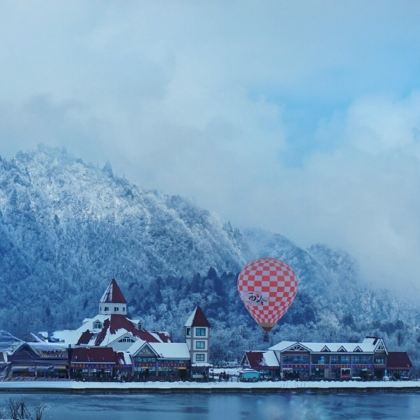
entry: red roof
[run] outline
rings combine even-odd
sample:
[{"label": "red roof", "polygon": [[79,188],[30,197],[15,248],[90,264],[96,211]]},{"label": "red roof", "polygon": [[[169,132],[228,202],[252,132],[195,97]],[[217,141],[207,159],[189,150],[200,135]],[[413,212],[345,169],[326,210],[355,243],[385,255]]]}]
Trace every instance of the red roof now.
[{"label": "red roof", "polygon": [[93,336],[94,334],[88,330],[84,331],[86,332],[83,332],[79,339],[77,343],[77,345],[86,344],[88,344],[90,340]]},{"label": "red roof", "polygon": [[159,342],[159,340],[147,331],[143,329],[140,329],[124,315],[112,314],[109,318],[104,321],[104,325],[101,331],[96,338],[95,345],[100,345],[104,340],[108,330],[109,329],[110,334],[115,334],[118,330],[123,329],[129,332],[135,336],[147,342]]},{"label": "red roof", "polygon": [[388,355],[387,364],[387,368],[392,369],[410,369],[412,366],[412,364],[407,352],[389,352]]},{"label": "red roof", "polygon": [[71,354],[71,363],[97,363],[101,362],[110,363],[118,363],[119,358],[117,353],[113,351],[113,349],[109,347],[97,347],[89,348],[81,347],[72,349]]},{"label": "red roof", "polygon": [[210,324],[201,308],[197,306],[194,311],[192,319],[190,323],[187,320],[187,323],[190,324],[185,326],[192,327],[210,327]]},{"label": "red roof", "polygon": [[100,301],[100,303],[122,303],[126,304],[127,302],[122,293],[120,288],[117,283],[115,279],[112,279],[110,283],[104,293]]},{"label": "red roof", "polygon": [[258,370],[262,367],[263,357],[263,352],[254,351],[245,353],[247,359],[251,368],[254,369]]}]

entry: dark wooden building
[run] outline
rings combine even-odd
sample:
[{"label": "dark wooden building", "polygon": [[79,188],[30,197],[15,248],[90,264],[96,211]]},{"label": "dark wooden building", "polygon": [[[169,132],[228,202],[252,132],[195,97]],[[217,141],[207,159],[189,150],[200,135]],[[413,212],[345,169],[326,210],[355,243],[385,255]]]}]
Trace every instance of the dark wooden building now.
[{"label": "dark wooden building", "polygon": [[12,378],[24,377],[39,378],[69,378],[68,366],[69,358],[68,350],[64,346],[53,343],[22,343],[8,358],[10,363],[8,376]]},{"label": "dark wooden building", "polygon": [[395,379],[407,379],[411,378],[413,366],[411,360],[406,352],[389,352],[387,360],[387,372],[390,378]]}]

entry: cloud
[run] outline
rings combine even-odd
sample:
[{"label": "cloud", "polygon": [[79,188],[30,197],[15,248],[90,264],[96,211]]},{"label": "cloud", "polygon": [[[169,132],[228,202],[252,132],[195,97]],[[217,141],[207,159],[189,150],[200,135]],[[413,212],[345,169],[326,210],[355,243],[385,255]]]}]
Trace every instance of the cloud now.
[{"label": "cloud", "polygon": [[378,284],[394,285],[397,280],[410,286],[419,268],[418,214],[419,154],[418,138],[420,97],[418,79],[420,56],[419,6],[409,1],[397,4],[391,1],[338,3],[333,1],[275,2],[155,2],[65,2],[5,2],[0,7],[0,62],[0,153],[8,156],[41,142],[68,148],[72,153],[99,164],[111,160],[114,170],[143,186],[181,194],[241,225],[257,225],[281,232],[305,246],[317,241],[347,249],[359,259],[365,276]]},{"label": "cloud", "polygon": [[322,240],[334,246],[344,248],[357,257],[365,277],[375,283],[404,292],[404,285],[419,292],[417,255],[420,251],[420,224],[417,216],[420,210],[420,198],[418,193],[420,186],[420,139],[418,134],[420,125],[420,97],[417,92],[407,97],[399,99],[381,96],[363,98],[350,105],[344,113],[323,124],[318,135],[318,140],[330,143],[329,138],[335,138],[335,149],[313,154],[301,168],[290,170],[283,168],[283,179],[288,180],[278,185],[277,194],[269,207],[273,209],[277,206],[280,216],[276,224],[274,212],[267,218],[277,225],[277,229],[288,234],[302,243],[308,243]]}]

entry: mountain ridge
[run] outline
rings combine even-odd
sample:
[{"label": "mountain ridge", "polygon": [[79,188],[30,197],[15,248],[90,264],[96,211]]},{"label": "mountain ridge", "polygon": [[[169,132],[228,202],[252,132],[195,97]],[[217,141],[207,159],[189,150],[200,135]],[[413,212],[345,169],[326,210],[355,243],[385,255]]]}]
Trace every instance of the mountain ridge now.
[{"label": "mountain ridge", "polygon": [[[417,308],[405,307],[388,292],[370,289],[360,277],[356,261],[345,252],[333,250],[320,243],[303,250],[284,236],[256,229],[239,230],[212,213],[198,207],[181,197],[143,189],[114,174],[110,162],[100,168],[74,157],[64,150],[41,146],[33,152],[19,152],[14,159],[7,160],[0,157],[0,234],[3,239],[0,245],[0,297],[5,304],[0,310],[0,321],[5,329],[18,333],[40,328],[54,329],[72,327],[96,310],[97,300],[110,277],[117,277],[125,290],[131,294],[132,309],[139,312],[146,321],[162,329],[165,323],[176,332],[180,327],[180,321],[193,301],[202,303],[216,319],[215,347],[221,349],[223,341],[230,342],[224,331],[243,336],[234,346],[240,349],[261,344],[247,333],[257,331],[236,295],[235,275],[246,262],[260,256],[270,256],[282,259],[294,268],[301,280],[296,301],[272,335],[278,337],[288,334],[302,339],[344,337],[366,333],[386,334],[391,344],[414,346]],[[397,329],[414,336],[413,340],[400,341]],[[208,275],[212,266],[216,274]],[[160,281],[163,289],[155,290]]]}]

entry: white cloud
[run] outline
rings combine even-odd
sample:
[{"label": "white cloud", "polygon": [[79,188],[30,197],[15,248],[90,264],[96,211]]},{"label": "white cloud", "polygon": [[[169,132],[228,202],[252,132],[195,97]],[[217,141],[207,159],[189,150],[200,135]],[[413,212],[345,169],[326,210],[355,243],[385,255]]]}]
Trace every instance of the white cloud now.
[{"label": "white cloud", "polygon": [[[418,141],[420,97],[416,92],[420,38],[418,26],[420,7],[412,2],[353,2],[345,4],[334,2],[219,2],[82,2],[21,2],[9,1],[0,5],[0,77],[0,153],[10,155],[40,142],[66,146],[72,152],[97,163],[112,161],[115,171],[124,174],[141,185],[188,196],[204,207],[213,209],[240,225],[260,225],[283,233],[303,244],[319,241],[346,248],[360,259],[365,275],[378,283],[412,282],[418,269],[419,241],[419,148]],[[308,140],[297,150],[298,139],[290,138],[288,111],[291,105],[300,109],[297,126],[304,126],[313,109],[325,108],[315,134],[310,126],[304,134]],[[301,151],[299,166],[285,160],[291,149]]]}]

